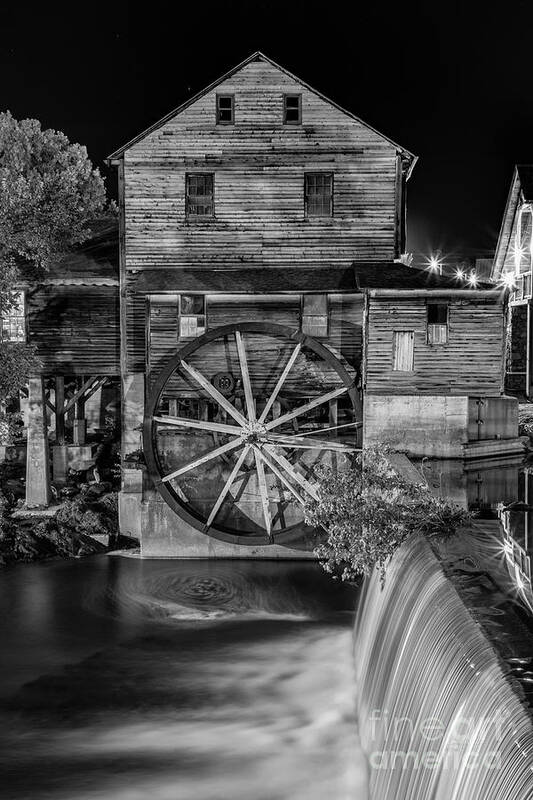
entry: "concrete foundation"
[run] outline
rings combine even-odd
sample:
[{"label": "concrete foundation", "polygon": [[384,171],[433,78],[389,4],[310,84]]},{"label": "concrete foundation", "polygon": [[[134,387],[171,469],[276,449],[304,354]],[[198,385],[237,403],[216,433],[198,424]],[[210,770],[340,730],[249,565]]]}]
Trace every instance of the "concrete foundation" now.
[{"label": "concrete foundation", "polygon": [[485,398],[471,398],[465,396],[413,395],[366,395],[364,402],[364,420],[363,433],[365,445],[384,444],[413,456],[426,456],[438,458],[457,458],[496,455],[503,450],[507,453],[523,451],[523,444],[518,437],[517,399],[509,397]]},{"label": "concrete foundation", "polygon": [[51,494],[50,489],[50,477],[49,454],[46,420],[43,381],[41,377],[29,378],[28,385],[29,394],[28,399],[26,478],[26,505],[30,508],[48,506]]}]

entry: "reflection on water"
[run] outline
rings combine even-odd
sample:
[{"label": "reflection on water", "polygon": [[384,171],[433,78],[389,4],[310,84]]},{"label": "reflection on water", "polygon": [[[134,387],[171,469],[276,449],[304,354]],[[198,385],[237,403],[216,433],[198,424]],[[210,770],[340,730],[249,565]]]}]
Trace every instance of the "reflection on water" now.
[{"label": "reflection on water", "polygon": [[0,637],[5,647],[0,670],[2,799],[134,800],[149,797],[155,800],[261,800],[366,797],[366,771],[356,736],[351,653],[354,590],[333,584],[316,564],[224,561],[171,562],[99,557],[88,560],[16,567],[5,571],[0,589]]}]

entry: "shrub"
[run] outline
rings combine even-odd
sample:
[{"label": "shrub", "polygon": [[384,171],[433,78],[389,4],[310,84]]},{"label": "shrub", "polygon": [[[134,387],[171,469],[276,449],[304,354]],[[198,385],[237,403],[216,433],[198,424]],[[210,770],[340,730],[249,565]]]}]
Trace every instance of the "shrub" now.
[{"label": "shrub", "polygon": [[319,499],[306,505],[306,522],[325,531],[327,538],[318,545],[315,551],[327,571],[347,582],[371,573],[376,566],[384,577],[388,560],[402,543],[412,534],[420,534],[429,538],[451,535],[469,519],[467,512],[445,499],[434,495],[425,484],[414,484],[403,478],[388,462],[386,449],[366,448],[363,453],[355,458],[351,469],[337,473],[328,468],[321,469],[319,476]]}]

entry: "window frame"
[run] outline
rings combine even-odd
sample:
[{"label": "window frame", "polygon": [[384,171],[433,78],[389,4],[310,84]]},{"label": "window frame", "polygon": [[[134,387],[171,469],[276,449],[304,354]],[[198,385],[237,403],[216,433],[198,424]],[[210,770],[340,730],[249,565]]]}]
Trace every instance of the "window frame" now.
[{"label": "window frame", "polygon": [[[177,311],[178,321],[177,325],[178,341],[186,339],[191,339],[206,333],[208,328],[207,305],[207,295],[196,292],[184,292],[178,294],[178,304]],[[198,297],[202,299],[203,305],[203,313],[187,314],[183,314],[182,307],[183,297]],[[203,317],[204,322],[202,334],[197,332],[194,333],[182,333],[182,318],[195,319],[197,320]]]},{"label": "window frame", "polygon": [[[291,93],[283,93],[283,125],[302,125],[302,94],[293,92]],[[291,120],[287,119],[287,111],[294,111],[294,108],[287,108],[287,99],[297,98],[298,102],[297,108],[298,114],[298,120]]]},{"label": "window frame", "polygon": [[[301,298],[300,326],[301,332],[314,338],[326,338],[329,336],[330,324],[330,311],[329,294],[322,292],[310,292],[302,294]],[[310,298],[324,298],[325,312],[324,314],[313,314],[305,313],[306,300]],[[325,332],[321,333],[318,333],[311,331],[305,329],[305,320],[313,319],[320,320],[325,319]]]},{"label": "window frame", "polygon": [[[215,218],[215,172],[202,172],[196,171],[194,172],[185,172],[185,219],[188,221],[201,220],[210,220]],[[212,208],[212,212],[208,214],[199,214],[191,213],[190,208],[191,204],[190,183],[191,178],[200,177],[211,177],[212,193],[212,199],[211,204]],[[196,197],[205,196],[207,195],[196,195]]]},{"label": "window frame", "polygon": [[[235,95],[231,93],[216,93],[216,124],[221,125],[231,125],[235,124]],[[220,107],[220,99],[231,99],[231,120],[224,120],[220,118],[220,114],[222,110]],[[228,109],[224,109],[225,111]]]},{"label": "window frame", "polygon": [[[22,313],[16,314],[11,311],[5,311],[1,313],[0,326],[0,341],[4,342],[23,343],[28,343],[28,319],[27,306],[26,289],[15,289],[8,293],[12,295],[18,295],[21,299],[22,309]],[[18,337],[12,338],[11,336],[5,337],[4,334],[4,322],[8,322],[10,329],[11,327],[10,321],[16,319],[22,319],[22,337]]]},{"label": "window frame", "polygon": [[[304,215],[306,219],[329,219],[334,217],[334,171],[319,171],[315,170],[304,172]],[[310,177],[325,176],[330,178],[329,212],[326,214],[309,214],[309,197],[308,182]]]},{"label": "window frame", "polygon": [[[427,301],[426,304],[426,343],[431,346],[435,346],[444,345],[449,343],[449,302]],[[439,306],[445,308],[446,312],[446,323],[429,323],[429,310]],[[441,340],[435,341],[433,337],[437,328],[442,330],[444,327],[445,331],[445,339]],[[430,328],[432,332],[430,334]]]}]

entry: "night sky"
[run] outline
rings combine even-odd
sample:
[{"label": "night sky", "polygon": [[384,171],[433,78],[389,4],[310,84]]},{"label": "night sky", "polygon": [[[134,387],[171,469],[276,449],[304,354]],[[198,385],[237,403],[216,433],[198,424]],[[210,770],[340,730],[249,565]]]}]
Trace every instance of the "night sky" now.
[{"label": "night sky", "polygon": [[70,139],[87,145],[90,156],[106,176],[110,195],[115,192],[115,176],[101,162],[106,155],[258,49],[420,157],[408,187],[409,251],[481,254],[495,245],[514,163],[533,162],[533,4],[529,0],[441,2],[339,2],[243,0],[135,3],[39,4],[7,1],[2,7],[0,51],[0,110],[9,109],[16,118],[35,117],[45,126],[64,130]]}]

